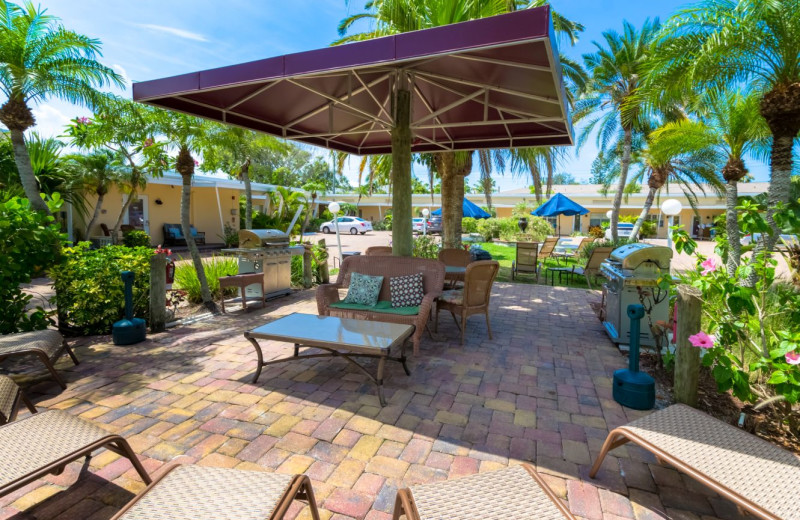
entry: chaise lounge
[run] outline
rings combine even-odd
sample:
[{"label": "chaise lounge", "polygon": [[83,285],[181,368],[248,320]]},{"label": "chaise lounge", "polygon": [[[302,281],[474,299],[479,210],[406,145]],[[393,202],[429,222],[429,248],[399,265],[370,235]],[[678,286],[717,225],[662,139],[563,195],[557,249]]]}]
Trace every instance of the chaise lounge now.
[{"label": "chaise lounge", "polygon": [[[166,223],[163,225],[164,239],[164,245],[170,246],[179,245],[186,245],[186,240],[183,234],[182,227],[180,224],[172,224]],[[196,243],[203,245],[205,244],[205,232],[198,232],[192,224],[190,227],[190,231]]]},{"label": "chaise lounge", "polygon": [[796,499],[800,494],[800,458],[789,452],[760,438],[685,405],[676,404],[617,428],[610,432],[589,475],[594,478],[608,452],[628,442],[632,442],[651,452],[659,459],[707,486],[759,518],[766,520],[800,520],[800,511]]},{"label": "chaise lounge", "polygon": [[59,332],[51,329],[44,330],[9,334],[0,336],[0,362],[8,358],[26,356],[35,356],[39,358],[59,385],[66,390],[66,384],[57,372],[54,365],[61,355],[66,352],[76,366],[80,363]]}]

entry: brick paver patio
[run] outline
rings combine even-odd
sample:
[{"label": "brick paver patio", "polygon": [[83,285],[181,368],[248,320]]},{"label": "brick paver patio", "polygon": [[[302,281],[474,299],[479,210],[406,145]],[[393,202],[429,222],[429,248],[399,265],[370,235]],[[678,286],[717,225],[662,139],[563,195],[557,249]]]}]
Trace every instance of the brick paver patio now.
[{"label": "brick paver patio", "polygon": [[[534,285],[496,284],[492,307],[493,341],[489,341],[481,316],[470,319],[465,346],[459,346],[457,329],[448,315],[441,314],[440,340],[424,338],[421,355],[410,362],[412,376],[406,377],[398,363],[388,363],[385,390],[389,405],[381,410],[372,384],[341,359],[315,359],[266,367],[257,385],[249,384],[256,363],[253,348],[242,336],[243,331],[290,312],[317,313],[312,291],[301,292],[246,314],[231,314],[171,330],[136,346],[114,347],[107,337],[79,341],[76,352],[82,363],[75,368],[63,360],[59,365],[69,384],[65,392],[43,375],[32,380],[15,376],[40,408],[62,409],[95,422],[126,437],[151,473],[170,460],[310,475],[325,519],[389,519],[398,486],[447,479],[530,460],[576,516],[593,520],[627,518],[723,519],[740,518],[733,505],[676,471],[658,464],[651,455],[633,446],[618,448],[607,458],[597,480],[588,479],[588,470],[609,430],[642,414],[621,407],[611,399],[611,374],[627,362],[607,338],[589,305],[598,293]],[[63,474],[45,479],[0,499],[0,519],[108,519],[144,485],[125,459],[103,451],[86,466],[73,462]],[[290,349],[285,345],[263,342],[266,359],[286,356]],[[291,515],[307,519],[307,511],[295,505]]]}]

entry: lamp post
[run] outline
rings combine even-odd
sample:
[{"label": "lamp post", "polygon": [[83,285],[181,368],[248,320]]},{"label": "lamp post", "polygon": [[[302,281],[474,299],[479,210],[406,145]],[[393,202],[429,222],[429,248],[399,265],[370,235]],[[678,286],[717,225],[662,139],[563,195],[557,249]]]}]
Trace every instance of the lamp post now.
[{"label": "lamp post", "polygon": [[682,211],[682,204],[677,199],[667,199],[661,204],[660,208],[663,214],[668,215],[667,244],[671,249],[673,245],[671,234],[671,228],[673,225],[673,217]]},{"label": "lamp post", "polygon": [[340,267],[342,262],[342,251],[341,242],[338,223],[338,213],[340,209],[340,205],[336,202],[332,202],[329,206],[329,211],[333,214],[334,218],[334,225],[337,241],[337,243],[339,254]]},{"label": "lamp post", "polygon": [[428,208],[424,208],[422,209],[423,221],[423,234],[427,236],[427,220],[429,213],[429,212]]}]

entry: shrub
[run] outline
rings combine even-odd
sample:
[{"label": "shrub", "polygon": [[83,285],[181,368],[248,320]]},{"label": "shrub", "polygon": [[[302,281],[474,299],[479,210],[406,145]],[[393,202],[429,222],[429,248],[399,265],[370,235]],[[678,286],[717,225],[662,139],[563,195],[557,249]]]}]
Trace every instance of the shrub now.
[{"label": "shrub", "polygon": [[151,240],[149,235],[145,232],[141,230],[132,230],[127,232],[123,236],[123,245],[130,248],[139,247],[149,247],[151,244]]},{"label": "shrub", "polygon": [[413,243],[412,256],[422,258],[437,259],[440,247],[436,239],[431,235],[418,235],[414,238]]},{"label": "shrub", "polygon": [[495,239],[499,239],[510,242],[517,241],[540,241],[553,232],[552,228],[546,220],[540,217],[527,216],[528,226],[524,235],[520,230],[518,224],[519,217],[495,218],[486,219],[478,221],[477,225],[478,231],[486,242]]},{"label": "shrub", "polygon": [[373,224],[373,230],[376,231],[384,231],[388,230],[386,222],[383,220],[379,220]]},{"label": "shrub", "polygon": [[4,202],[0,202],[0,255],[3,265],[0,269],[0,298],[3,303],[3,311],[0,315],[0,334],[43,329],[49,324],[47,314],[43,308],[38,307],[32,312],[27,312],[26,308],[32,297],[21,290],[19,284],[30,282],[32,277],[37,275],[59,260],[61,244],[65,237],[61,235],[59,227],[51,218],[31,209],[29,200],[18,197],[12,197]]},{"label": "shrub", "polygon": [[618,238],[617,241],[603,239],[597,240],[585,246],[582,250],[580,260],[585,262],[590,257],[593,250],[598,247],[611,247],[615,249],[623,245],[636,242],[635,240],[631,240],[627,238]]},{"label": "shrub", "polygon": [[464,217],[462,220],[462,232],[470,234],[473,233],[478,233],[478,220],[474,218],[468,217]]},{"label": "shrub", "polygon": [[[645,220],[642,224],[639,233],[639,237],[642,238],[655,237],[657,232],[657,225],[655,221]],[[638,216],[634,215],[622,215],[618,218],[620,222],[634,223],[638,220]]]},{"label": "shrub", "polygon": [[[215,301],[221,297],[219,282],[220,277],[238,274],[238,261],[233,257],[215,256],[211,258],[203,260],[204,269],[212,297]],[[200,286],[196,271],[192,262],[188,261],[177,264],[175,275],[175,288],[186,291],[188,301],[192,303],[202,303],[202,298]],[[236,288],[225,288],[225,295],[232,295],[236,293]]]},{"label": "shrub", "polygon": [[600,238],[600,239],[604,238],[605,234],[605,233],[604,229],[600,226],[591,226],[588,231],[589,236],[596,239]]},{"label": "shrub", "polygon": [[[311,247],[311,254],[312,284],[318,284],[322,283],[322,279],[321,266],[328,261],[328,253],[326,248],[314,243]],[[296,287],[303,287],[303,256],[292,256],[291,267],[291,284]]]},{"label": "shrub", "polygon": [[59,320],[59,328],[86,335],[110,333],[112,324],[124,317],[124,286],[119,273],[125,270],[134,272],[133,296],[134,316],[147,319],[149,310],[150,260],[154,250],[148,247],[107,246],[92,251],[88,242],[82,242],[74,247],[64,249],[62,262],[50,269],[50,275],[54,280]]},{"label": "shrub", "polygon": [[239,243],[238,230],[232,226],[226,224],[224,227],[224,231],[223,235],[216,235],[222,239],[226,247],[237,247]]}]

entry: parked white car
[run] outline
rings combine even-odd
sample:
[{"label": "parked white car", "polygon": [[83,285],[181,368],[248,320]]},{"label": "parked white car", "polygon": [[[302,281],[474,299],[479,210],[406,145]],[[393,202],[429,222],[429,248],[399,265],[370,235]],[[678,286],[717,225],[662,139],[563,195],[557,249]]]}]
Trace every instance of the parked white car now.
[{"label": "parked white car", "polygon": [[[634,226],[634,223],[620,222],[619,221],[617,229],[619,238],[626,238],[630,237]],[[612,238],[610,226],[605,232],[605,240],[611,240]]]},{"label": "parked white car", "polygon": [[[789,234],[781,234],[776,244],[776,248],[779,249],[785,248],[788,246],[794,246],[798,244],[798,236]],[[743,245],[748,245],[756,243],[760,240],[760,233],[755,233],[753,234],[748,234],[741,237],[740,242]]]},{"label": "parked white car", "polygon": [[[339,233],[348,233],[352,235],[362,234],[363,235],[367,232],[373,230],[370,222],[358,217],[351,217],[347,216],[338,218]],[[335,233],[336,229],[333,221],[328,221],[320,225],[320,232],[327,234],[330,233]]]},{"label": "parked white car", "polygon": [[412,221],[412,231],[415,232],[422,233],[424,228],[424,219],[422,218],[413,218]]}]

